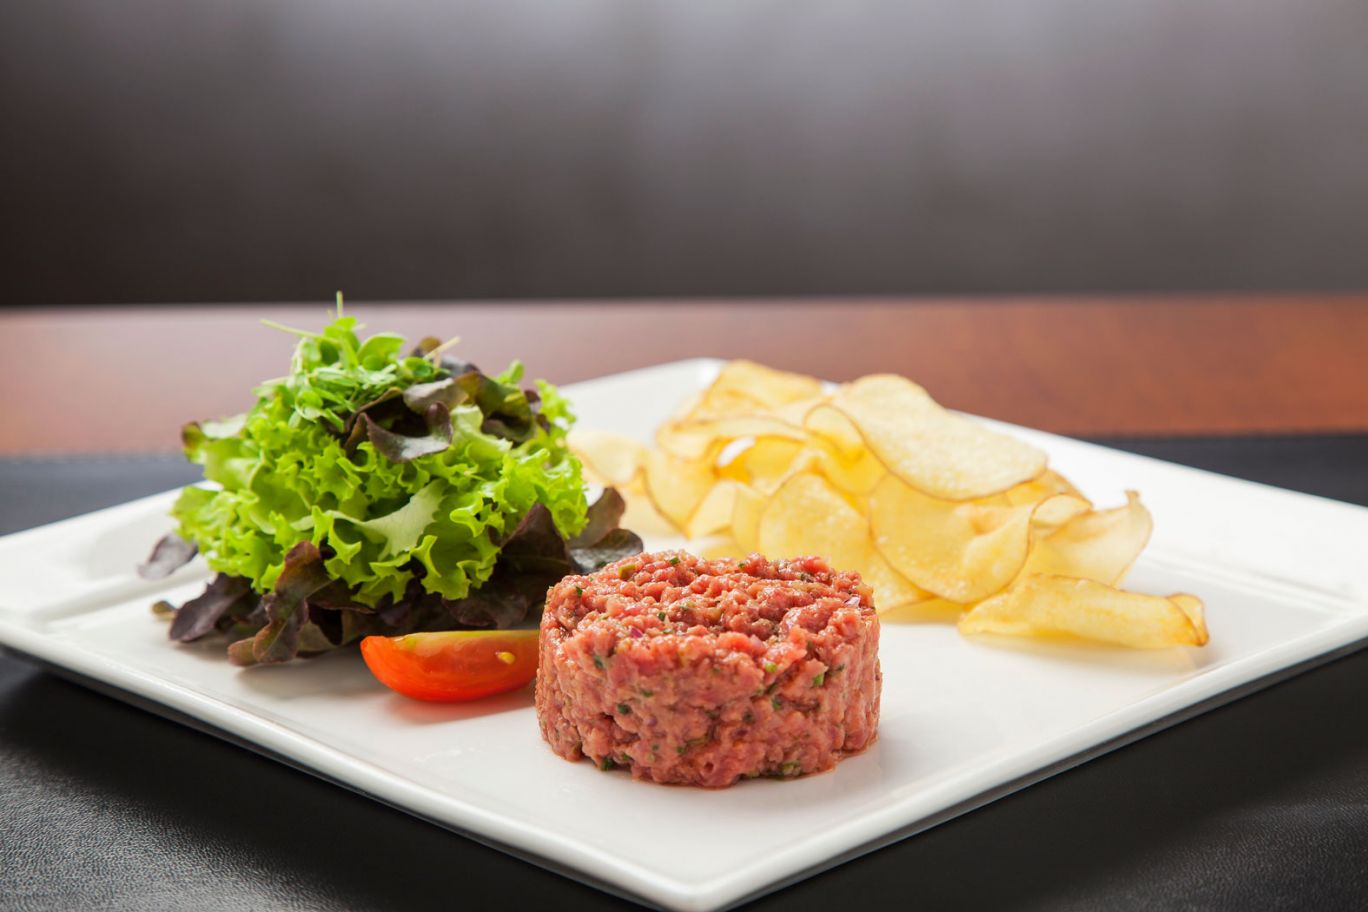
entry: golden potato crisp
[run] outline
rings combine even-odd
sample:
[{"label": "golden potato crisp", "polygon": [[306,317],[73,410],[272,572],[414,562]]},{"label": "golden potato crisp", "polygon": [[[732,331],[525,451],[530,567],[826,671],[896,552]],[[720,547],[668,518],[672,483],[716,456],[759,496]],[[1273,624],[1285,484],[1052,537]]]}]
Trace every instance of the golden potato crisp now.
[{"label": "golden potato crisp", "polygon": [[577,428],[570,433],[567,442],[570,448],[581,461],[587,478],[592,481],[621,488],[631,483],[637,476],[646,460],[647,448],[636,440],[621,434],[595,430]]},{"label": "golden potato crisp", "polygon": [[1032,504],[1008,507],[942,500],[922,493],[889,474],[877,485],[869,499],[871,525],[875,546],[896,570],[920,587],[955,602],[974,602],[999,592],[1015,578],[1027,560],[1031,516],[1035,508]]},{"label": "golden potato crisp", "polygon": [[658,429],[654,450],[615,435],[577,431],[571,441],[590,479],[617,485],[628,499],[627,520],[661,526],[698,542],[702,553],[736,555],[759,551],[772,558],[819,555],[834,566],[859,572],[874,591],[878,610],[917,607],[896,617],[941,618],[961,611],[961,630],[1023,636],[1071,636],[1133,646],[1201,645],[1207,637],[1201,601],[1185,594],[1162,598],[1119,591],[1116,587],[1147,545],[1154,522],[1137,494],[1128,491],[1126,505],[1099,510],[1034,447],[939,406],[921,386],[897,376],[873,375],[830,389],[817,379],[741,361],[727,364],[708,388],[692,398]]},{"label": "golden potato crisp", "polygon": [[1070,636],[1135,648],[1160,648],[1180,645],[1201,646],[1209,640],[1201,600],[1186,594],[1162,597],[1122,591],[1093,581],[1046,575],[1030,575],[1010,591],[979,604],[960,618],[959,629],[966,634],[988,633],[1021,636]]},{"label": "golden potato crisp", "polygon": [[924,494],[948,500],[970,500],[1002,492],[1039,476],[1047,466],[1044,452],[940,407],[921,387],[895,375],[873,375],[839,388],[833,400],[834,407],[849,417],[874,455],[897,477]]}]

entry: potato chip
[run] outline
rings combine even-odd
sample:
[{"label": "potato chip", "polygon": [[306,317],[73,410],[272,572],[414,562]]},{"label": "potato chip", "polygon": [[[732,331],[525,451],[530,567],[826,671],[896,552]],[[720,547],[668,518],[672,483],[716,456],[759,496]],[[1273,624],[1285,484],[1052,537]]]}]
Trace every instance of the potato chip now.
[{"label": "potato chip", "polygon": [[1209,640],[1209,633],[1205,620],[1205,606],[1201,599],[1185,592],[1168,596],[1168,600],[1172,602],[1185,614],[1192,625],[1198,641],[1195,645],[1205,645]]},{"label": "potato chip", "polygon": [[753,480],[775,478],[783,479],[791,465],[807,448],[802,441],[783,438],[784,437],[762,437],[746,439],[744,448],[738,451],[730,466],[738,471],[738,480],[749,483]]},{"label": "potato chip", "polygon": [[715,445],[743,438],[764,436],[785,437],[801,443],[807,437],[802,427],[774,415],[755,413],[670,423],[662,426],[656,434],[657,445],[679,458],[691,460],[700,459]]},{"label": "potato chip", "polygon": [[627,526],[649,534],[683,533],[706,554],[736,556],[758,551],[772,558],[818,555],[839,568],[859,572],[875,591],[875,603],[890,621],[947,618],[965,610],[962,629],[1035,636],[1070,635],[1140,645],[1206,641],[1202,603],[1193,596],[1138,596],[1114,589],[1148,542],[1153,520],[1133,492],[1123,507],[1098,511],[1066,477],[1048,468],[1042,451],[939,407],[919,385],[888,375],[866,377],[828,393],[815,378],[734,361],[657,432],[657,449],[649,450],[616,435],[577,432],[571,439],[590,479],[618,485],[628,499]]},{"label": "potato chip", "polygon": [[757,537],[760,552],[772,557],[823,556],[834,568],[858,572],[873,589],[875,605],[881,611],[925,599],[930,596],[897,572],[873,547],[869,537],[867,520],[828,482],[817,474],[796,475],[783,485],[770,501],[761,516]]},{"label": "potato chip", "polygon": [[705,453],[711,440],[710,435],[679,430],[686,423],[678,421],[670,421],[661,425],[657,430],[655,436],[656,448],[679,459],[696,462]]},{"label": "potato chip", "polygon": [[903,378],[890,375],[871,375],[839,388],[831,404],[850,418],[875,456],[895,475],[922,493],[947,500],[970,500],[998,493],[1039,476],[1045,470],[1046,458],[1042,451],[942,408],[920,387]]},{"label": "potato chip", "polygon": [[1033,526],[1053,528],[1062,525],[1092,509],[1092,504],[1087,500],[1072,494],[1054,494],[1036,503],[1031,519]]},{"label": "potato chip", "polygon": [[[712,383],[703,391],[692,396],[656,431],[657,446],[683,459],[700,459],[714,440],[763,432],[763,430],[732,434],[730,428],[714,426],[714,420],[756,416],[762,421],[768,420],[771,410],[814,395],[821,389],[821,383],[813,378],[774,370],[749,361],[733,361],[724,366]],[[772,419],[782,427],[794,424],[801,426],[801,421],[788,421],[781,416]]]},{"label": "potato chip", "polygon": [[825,403],[810,407],[804,419],[804,426],[809,435],[808,445],[819,453],[821,471],[839,488],[849,494],[867,495],[889,470],[871,453],[856,427],[844,414]]},{"label": "potato chip", "polygon": [[874,604],[879,614],[932,599],[933,595],[918,587],[895,570],[871,545],[865,557],[858,563],[844,569],[852,569],[858,572],[874,591]]},{"label": "potato chip", "polygon": [[618,524],[623,528],[629,529],[644,537],[663,537],[679,535],[679,530],[671,521],[661,514],[652,501],[646,494],[643,480],[639,476],[632,484],[620,490],[626,500],[626,509]]},{"label": "potato chip", "polygon": [[578,428],[571,431],[568,437],[569,447],[580,460],[588,476],[598,483],[619,487],[627,486],[637,476],[646,459],[647,447],[631,437],[610,432]]},{"label": "potato chip", "polygon": [[813,437],[830,445],[845,459],[854,460],[869,452],[864,440],[855,424],[842,412],[832,406],[828,403],[811,407],[804,417],[804,426]]},{"label": "potato chip", "polygon": [[768,503],[767,497],[745,485],[738,485],[733,508],[731,531],[736,542],[747,551],[758,550],[759,525],[762,514]]},{"label": "potato chip", "polygon": [[1077,498],[1087,500],[1080,490],[1067,478],[1055,470],[1047,468],[1034,482],[1048,486],[1053,493],[1072,495]]},{"label": "potato chip", "polygon": [[752,441],[728,466],[724,474],[748,485],[761,493],[768,495],[777,490],[788,478],[810,466],[819,456],[801,441],[775,437],[762,437]]},{"label": "potato chip", "polygon": [[1135,492],[1128,491],[1126,506],[1076,515],[1042,540],[1032,550],[1022,574],[1049,574],[1091,580],[1108,585],[1116,585],[1122,580],[1148,542],[1153,526],[1152,517]]},{"label": "potato chip", "polygon": [[809,445],[809,452],[813,454],[816,468],[838,488],[848,494],[862,496],[869,495],[888,474],[886,467],[865,449],[854,459],[846,459],[832,446],[814,443]]},{"label": "potato chip", "polygon": [[828,398],[826,394],[794,400],[772,408],[769,414],[791,426],[802,429],[806,429],[807,416],[814,409],[824,404]]},{"label": "potato chip", "polygon": [[1054,470],[1046,469],[1038,477],[1008,489],[1005,493],[1007,504],[1018,505],[1025,503],[1035,503],[1053,495],[1068,495],[1085,502],[1091,507],[1091,503],[1065,478]]},{"label": "potato chip", "polygon": [[726,402],[749,401],[765,408],[773,408],[800,400],[818,397],[822,391],[822,381],[809,376],[779,370],[746,360],[735,360],[726,364],[703,395],[703,411]]},{"label": "potato chip", "polygon": [[715,452],[698,461],[684,460],[662,450],[653,450],[648,453],[644,475],[646,492],[660,513],[679,529],[683,529],[687,521],[715,484],[717,476],[713,463]]},{"label": "potato chip", "polygon": [[866,557],[869,544],[869,522],[829,482],[817,475],[803,474],[792,477],[775,493],[762,513],[757,531],[757,542],[760,552],[771,558],[788,558],[817,555],[825,558],[833,567],[851,569]]},{"label": "potato chip", "polygon": [[1209,640],[1201,601],[1187,594],[1164,597],[1125,592],[1097,582],[1050,575],[1030,575],[1009,590],[979,604],[961,618],[958,629],[967,634],[985,633],[1019,636],[1068,636],[1138,648],[1160,648],[1180,645],[1201,646]]},{"label": "potato chip", "polygon": [[[786,426],[802,427],[802,417],[810,406],[804,400],[815,402],[822,389],[822,383],[814,378],[773,369],[748,361],[733,361],[725,365],[710,386],[689,400],[657,433],[657,445],[683,458],[698,458],[713,439],[764,433],[782,433]],[[715,426],[717,420],[730,421],[742,417],[753,418],[770,424],[753,430],[739,431],[733,425]]]},{"label": "potato chip", "polygon": [[927,496],[890,474],[881,481],[869,497],[870,519],[874,544],[894,569],[921,588],[955,602],[973,602],[1003,590],[1018,574],[1027,561],[1031,517],[1035,506],[1004,507],[949,501]]},{"label": "potato chip", "polygon": [[681,525],[681,529],[687,538],[696,539],[728,530],[732,521],[737,492],[740,485],[730,480],[724,479],[716,482],[706,494],[690,515]]}]

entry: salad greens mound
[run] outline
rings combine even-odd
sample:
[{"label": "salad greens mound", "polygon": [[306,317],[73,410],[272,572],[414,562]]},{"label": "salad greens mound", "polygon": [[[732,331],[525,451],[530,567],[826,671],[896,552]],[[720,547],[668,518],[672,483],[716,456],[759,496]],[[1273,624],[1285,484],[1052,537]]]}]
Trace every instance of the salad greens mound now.
[{"label": "salad greens mound", "polygon": [[617,527],[622,501],[612,491],[589,511],[579,463],[567,447],[566,435],[574,420],[566,400],[545,381],[520,389],[521,363],[492,378],[468,363],[442,356],[446,347],[429,338],[407,353],[403,337],[387,333],[359,339],[356,319],[342,315],[340,303],[337,318],[320,333],[301,332],[288,376],[261,384],[250,412],[229,420],[187,424],[182,436],[188,459],[202,465],[209,485],[185,488],[173,508],[179,538],[162,541],[143,569],[144,575],[163,576],[198,550],[218,575],[202,595],[175,610],[172,639],[190,640],[215,631],[242,638],[229,648],[230,659],[241,664],[281,661],[351,643],[370,633],[399,634],[415,630],[514,625],[525,622],[551,582],[640,548],[640,540]]}]

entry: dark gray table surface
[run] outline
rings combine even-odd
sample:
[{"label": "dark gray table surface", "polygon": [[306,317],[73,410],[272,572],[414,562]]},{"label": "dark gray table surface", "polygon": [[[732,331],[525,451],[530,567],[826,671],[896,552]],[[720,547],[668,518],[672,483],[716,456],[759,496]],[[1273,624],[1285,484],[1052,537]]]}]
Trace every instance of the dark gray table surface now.
[{"label": "dark gray table surface", "polygon": [[[845,908],[1252,909],[1363,909],[1368,900],[1368,654],[1360,651],[1142,740],[935,828],[756,901],[749,910],[829,910]],[[127,909],[469,909],[632,908],[632,904],[532,866],[268,759],[64,680],[18,658],[0,655],[0,910]],[[171,456],[0,460],[0,533],[10,532],[192,481],[194,473]],[[1368,505],[1368,437],[1323,437],[1123,441],[1126,449]],[[643,838],[668,821],[641,821]]]}]

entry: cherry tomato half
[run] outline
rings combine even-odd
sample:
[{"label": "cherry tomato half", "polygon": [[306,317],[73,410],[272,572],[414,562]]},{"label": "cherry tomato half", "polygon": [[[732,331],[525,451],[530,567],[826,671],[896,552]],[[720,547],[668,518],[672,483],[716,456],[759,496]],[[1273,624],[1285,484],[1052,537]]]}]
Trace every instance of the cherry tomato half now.
[{"label": "cherry tomato half", "polygon": [[395,637],[369,636],[361,641],[363,659],[377,679],[395,691],[416,699],[430,701],[457,701],[470,700],[514,690],[527,684],[535,675],[538,658],[538,630],[475,630],[427,632]]}]

